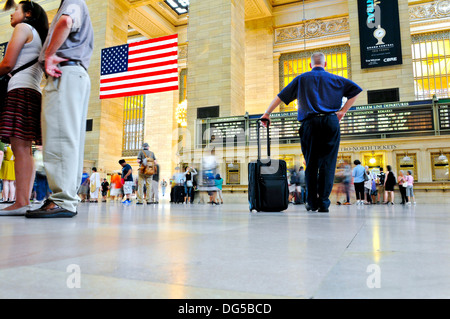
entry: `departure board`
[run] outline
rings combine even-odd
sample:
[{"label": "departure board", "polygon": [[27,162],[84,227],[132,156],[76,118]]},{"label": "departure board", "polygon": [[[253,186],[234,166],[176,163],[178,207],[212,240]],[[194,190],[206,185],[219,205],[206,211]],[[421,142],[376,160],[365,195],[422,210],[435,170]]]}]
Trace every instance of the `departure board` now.
[{"label": "departure board", "polygon": [[222,143],[225,145],[228,141],[232,141],[237,140],[238,143],[246,143],[245,132],[245,121],[243,118],[242,120],[238,120],[223,122],[216,122],[210,123],[209,134],[210,137],[214,136],[215,143]]},{"label": "departure board", "polygon": [[[348,111],[340,124],[342,136],[363,136],[369,134],[383,134],[420,131],[430,131],[434,130],[433,110],[432,105],[424,104],[417,101],[413,102],[381,105],[368,105],[355,107]],[[202,140],[204,144],[214,135],[213,143],[225,145],[230,142],[239,146],[247,143],[255,144],[257,140],[257,120],[261,117],[261,113],[247,117],[216,118],[211,121],[203,120],[202,125]],[[282,113],[272,113],[271,117],[270,136],[273,144],[299,141],[299,129],[301,124],[297,119],[297,112],[284,112]],[[450,129],[450,110],[449,105],[444,104],[439,106],[439,124],[441,129]],[[267,138],[267,128],[261,127],[260,137],[263,144]]]},{"label": "departure board", "polygon": [[[271,118],[270,133],[270,137],[276,144],[276,140],[281,141],[291,140],[295,139],[299,139],[298,131],[300,127],[300,124],[297,119],[297,116],[291,116],[287,117],[277,117]],[[249,126],[250,133],[249,134],[249,143],[256,143],[257,139],[257,119],[251,119]],[[267,128],[262,126],[260,132],[261,143],[265,143],[267,136]]]},{"label": "departure board", "polygon": [[386,133],[399,132],[414,131],[433,130],[433,117],[432,108],[429,106],[424,106],[422,107],[394,108],[388,109],[374,109],[362,111],[349,111],[345,116],[341,122],[341,135],[351,135],[375,133]]},{"label": "departure board", "polygon": [[440,105],[439,108],[439,125],[441,130],[448,129],[450,129],[450,110],[449,105]]}]

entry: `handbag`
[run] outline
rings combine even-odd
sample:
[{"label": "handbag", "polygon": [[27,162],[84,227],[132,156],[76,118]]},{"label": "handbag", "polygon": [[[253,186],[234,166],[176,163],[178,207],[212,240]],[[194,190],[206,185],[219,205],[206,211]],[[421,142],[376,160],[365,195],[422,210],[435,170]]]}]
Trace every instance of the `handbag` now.
[{"label": "handbag", "polygon": [[95,180],[90,186],[90,192],[93,193],[95,192],[97,187],[96,186]]},{"label": "handbag", "polygon": [[364,172],[364,181],[368,181],[369,179],[368,174],[367,176],[366,172]]},{"label": "handbag", "polygon": [[38,62],[38,58],[35,58],[35,59],[12,71],[2,76],[0,76],[0,109],[3,108],[4,103],[6,98],[8,86],[10,79],[17,73],[33,65]]},{"label": "handbag", "polygon": [[404,181],[402,185],[404,188],[408,187],[409,185],[410,184],[406,181]]}]

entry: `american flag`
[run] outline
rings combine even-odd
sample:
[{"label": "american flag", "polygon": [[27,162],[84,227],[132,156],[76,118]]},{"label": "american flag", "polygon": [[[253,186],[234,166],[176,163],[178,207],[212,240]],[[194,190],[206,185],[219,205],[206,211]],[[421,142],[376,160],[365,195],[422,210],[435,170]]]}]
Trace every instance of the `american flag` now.
[{"label": "american flag", "polygon": [[174,90],[178,90],[178,67],[177,63],[178,55],[178,34],[147,40],[103,49],[101,55],[100,99],[103,99],[146,94],[162,92]]}]

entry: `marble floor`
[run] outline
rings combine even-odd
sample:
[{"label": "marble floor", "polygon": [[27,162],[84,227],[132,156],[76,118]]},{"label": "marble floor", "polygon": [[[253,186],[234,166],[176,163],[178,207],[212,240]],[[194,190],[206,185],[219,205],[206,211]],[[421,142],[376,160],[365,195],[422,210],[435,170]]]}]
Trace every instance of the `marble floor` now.
[{"label": "marble floor", "polygon": [[218,206],[173,204],[163,201],[156,205],[138,206],[134,204],[126,206],[118,202],[80,204],[78,216],[70,219],[27,219],[23,217],[0,217],[0,298],[87,298],[221,299],[362,298],[450,298],[450,209],[443,205],[421,205],[405,207],[400,205],[346,206],[332,206],[329,214],[307,212],[303,205],[292,205],[284,213],[249,213],[247,204],[227,203]]}]

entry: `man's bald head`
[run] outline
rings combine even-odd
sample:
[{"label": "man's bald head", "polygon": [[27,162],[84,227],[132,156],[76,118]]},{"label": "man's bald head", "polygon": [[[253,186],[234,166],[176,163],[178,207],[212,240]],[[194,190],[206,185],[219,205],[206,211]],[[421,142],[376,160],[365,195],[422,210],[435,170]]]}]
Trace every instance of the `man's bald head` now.
[{"label": "man's bald head", "polygon": [[320,66],[325,67],[326,65],[325,55],[324,54],[320,52],[316,52],[311,55],[311,67],[313,68],[316,66]]}]

